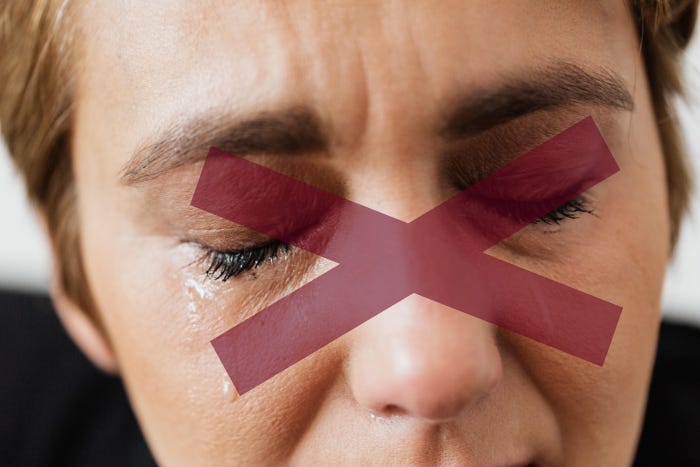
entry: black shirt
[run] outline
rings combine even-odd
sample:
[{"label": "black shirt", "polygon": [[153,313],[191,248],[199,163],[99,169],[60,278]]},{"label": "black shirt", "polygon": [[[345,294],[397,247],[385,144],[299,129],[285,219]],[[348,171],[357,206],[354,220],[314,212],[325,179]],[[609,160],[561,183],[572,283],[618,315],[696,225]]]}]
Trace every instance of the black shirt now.
[{"label": "black shirt", "polygon": [[[121,382],[118,378],[107,376],[98,370],[85,358],[68,337],[54,314],[50,301],[44,296],[0,291],[0,439],[0,467],[66,466],[75,467],[108,467],[151,466],[155,465],[131,410]],[[700,330],[686,325],[662,323],[659,346],[646,415],[635,466],[700,466]]]}]

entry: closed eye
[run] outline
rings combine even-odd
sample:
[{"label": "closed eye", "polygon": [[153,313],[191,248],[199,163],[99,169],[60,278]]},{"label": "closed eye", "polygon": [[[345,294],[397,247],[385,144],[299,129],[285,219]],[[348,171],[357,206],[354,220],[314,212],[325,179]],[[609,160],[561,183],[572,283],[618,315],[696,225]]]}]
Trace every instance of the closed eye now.
[{"label": "closed eye", "polygon": [[[204,274],[208,277],[224,282],[265,265],[272,265],[288,256],[290,245],[281,241],[273,239],[259,245],[236,250],[224,251],[200,245],[204,252],[201,261],[206,268]],[[593,210],[588,201],[583,195],[571,200],[532,222],[534,224],[558,224],[579,218],[583,214],[592,214]]]}]

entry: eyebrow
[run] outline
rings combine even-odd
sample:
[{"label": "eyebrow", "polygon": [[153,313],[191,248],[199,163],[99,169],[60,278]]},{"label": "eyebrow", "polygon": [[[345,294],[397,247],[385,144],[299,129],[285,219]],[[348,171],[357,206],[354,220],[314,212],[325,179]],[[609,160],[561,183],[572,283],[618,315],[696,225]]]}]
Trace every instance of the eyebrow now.
[{"label": "eyebrow", "polygon": [[[141,145],[120,171],[120,182],[125,185],[133,185],[154,179],[171,170],[204,159],[210,147],[216,147],[227,152],[240,155],[265,154],[283,155],[306,154],[328,150],[332,135],[313,109],[301,105],[273,111],[256,112],[249,116],[232,119],[225,115],[209,115],[197,116],[183,124],[172,125],[152,142]],[[465,94],[459,94],[448,100],[436,122],[435,132],[440,138],[449,141],[471,136],[535,112],[578,104],[604,106],[627,111],[633,110],[633,99],[621,78],[610,70],[602,68],[595,71],[588,71],[575,64],[564,62],[557,63],[531,71],[518,78],[506,79],[493,88],[474,89]]]},{"label": "eyebrow", "polygon": [[494,89],[472,91],[468,95],[457,96],[452,100],[453,104],[449,106],[438,132],[440,136],[447,140],[457,139],[490,129],[530,113],[576,104],[595,105],[630,111],[634,108],[633,98],[620,77],[610,70],[604,68],[594,71],[587,71],[575,64],[567,63],[558,63],[538,70],[530,79],[505,80],[502,84]]}]

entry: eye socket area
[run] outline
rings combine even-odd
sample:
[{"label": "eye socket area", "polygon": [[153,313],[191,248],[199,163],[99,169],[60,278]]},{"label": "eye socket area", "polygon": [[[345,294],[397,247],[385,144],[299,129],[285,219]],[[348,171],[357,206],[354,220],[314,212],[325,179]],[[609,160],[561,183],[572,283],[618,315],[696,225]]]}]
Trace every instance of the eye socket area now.
[{"label": "eye socket area", "polygon": [[[203,253],[198,261],[205,267],[204,273],[207,277],[218,281],[225,282],[261,268],[274,265],[281,261],[287,260],[290,255],[291,246],[287,243],[274,239],[269,239],[261,243],[232,250],[221,250],[198,244]],[[581,195],[563,204],[531,222],[531,224],[557,225],[577,219],[584,214],[592,214],[593,210],[589,198]],[[523,212],[533,208],[530,205],[529,209],[519,210],[517,208],[509,213],[501,213],[501,215],[519,216],[518,212]],[[516,220],[529,220],[524,218]]]}]

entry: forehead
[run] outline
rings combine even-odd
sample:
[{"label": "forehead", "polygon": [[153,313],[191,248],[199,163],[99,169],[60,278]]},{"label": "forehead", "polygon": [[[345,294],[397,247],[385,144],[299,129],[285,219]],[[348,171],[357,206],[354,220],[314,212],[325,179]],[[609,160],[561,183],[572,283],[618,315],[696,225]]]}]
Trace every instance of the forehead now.
[{"label": "forehead", "polygon": [[112,150],[126,158],[138,143],[167,124],[213,107],[229,107],[233,113],[286,105],[307,104],[332,119],[348,137],[367,124],[368,117],[400,126],[406,115],[428,114],[434,105],[463,87],[488,85],[507,72],[556,59],[615,68],[626,78],[619,62],[629,41],[625,33],[632,30],[624,2],[508,0],[496,2],[486,0],[458,1],[446,0],[439,2],[204,2],[167,1],[141,2],[94,2],[82,8],[78,16],[84,46],[78,80],[78,142],[83,134],[93,140],[108,141]]}]

